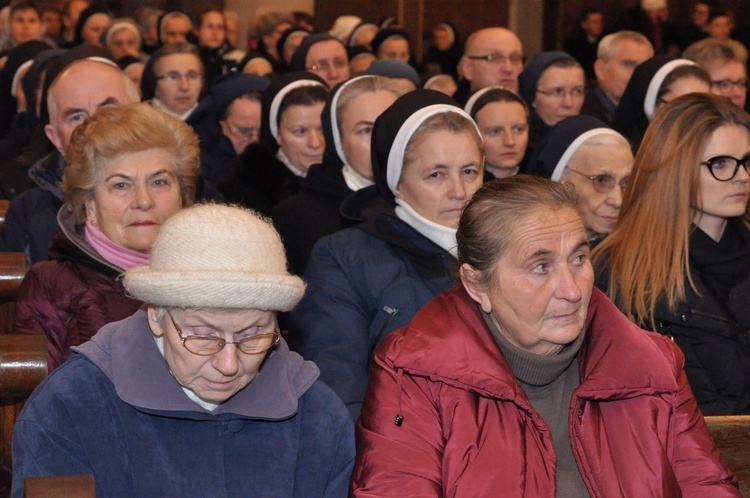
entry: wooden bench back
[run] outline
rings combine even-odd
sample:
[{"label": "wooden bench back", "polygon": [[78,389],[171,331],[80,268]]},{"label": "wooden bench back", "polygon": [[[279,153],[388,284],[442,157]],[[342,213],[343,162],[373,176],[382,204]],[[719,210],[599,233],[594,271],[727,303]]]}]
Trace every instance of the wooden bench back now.
[{"label": "wooden bench back", "polygon": [[14,424],[17,416],[20,412],[24,401],[47,374],[47,341],[45,336],[15,335],[11,333],[14,323],[16,299],[19,288],[26,272],[26,259],[23,253],[0,253],[0,497],[9,494],[11,461],[11,443]]},{"label": "wooden bench back", "polygon": [[742,495],[750,497],[750,415],[744,416],[706,416],[705,420],[720,453],[721,459],[738,478]]},{"label": "wooden bench back", "polygon": [[8,200],[4,199],[0,199],[0,227],[1,229],[4,223],[6,214],[9,207],[10,202]]}]

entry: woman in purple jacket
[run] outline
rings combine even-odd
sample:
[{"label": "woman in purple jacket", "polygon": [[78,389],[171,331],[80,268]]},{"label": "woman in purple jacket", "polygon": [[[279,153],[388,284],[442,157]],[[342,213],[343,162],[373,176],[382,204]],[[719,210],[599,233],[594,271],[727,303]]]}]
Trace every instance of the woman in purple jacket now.
[{"label": "woman in purple jacket", "polygon": [[14,330],[19,333],[44,334],[48,337],[49,371],[54,370],[69,357],[69,348],[87,341],[105,324],[122,319],[134,313],[143,303],[127,296],[117,278],[124,271],[136,265],[148,263],[151,245],[164,221],[180,209],[193,203],[199,164],[198,138],[189,126],[144,103],[131,105],[116,109],[103,109],[87,120],[73,133],[66,158],[67,164],[63,181],[66,202],[58,214],[59,230],[50,249],[51,260],[35,264],[24,279],[19,293]]}]

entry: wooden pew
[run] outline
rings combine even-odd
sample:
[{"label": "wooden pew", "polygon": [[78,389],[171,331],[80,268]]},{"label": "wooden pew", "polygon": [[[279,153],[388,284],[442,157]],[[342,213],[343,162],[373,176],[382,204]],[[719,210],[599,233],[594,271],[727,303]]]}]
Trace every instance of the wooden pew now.
[{"label": "wooden pew", "polygon": [[5,199],[0,199],[0,227],[1,229],[3,225],[5,220],[6,213],[9,207],[9,201]]},{"label": "wooden pew", "polygon": [[93,476],[89,475],[78,475],[74,476],[29,477],[24,480],[24,498],[95,498],[95,485]]},{"label": "wooden pew", "polygon": [[705,420],[720,453],[722,460],[738,478],[740,485],[740,491],[743,496],[750,497],[750,415],[743,416],[706,416]]},{"label": "wooden pew", "polygon": [[18,290],[25,275],[26,271],[26,258],[23,253],[5,252],[0,252],[0,335],[11,333],[15,315],[15,302]]},{"label": "wooden pew", "polygon": [[16,296],[26,271],[26,259],[23,253],[0,253],[0,497],[9,494],[11,461],[11,443],[13,427],[15,420],[23,405],[23,400],[27,398],[36,386],[47,375],[47,352],[46,337],[37,336],[10,335],[14,321]]}]

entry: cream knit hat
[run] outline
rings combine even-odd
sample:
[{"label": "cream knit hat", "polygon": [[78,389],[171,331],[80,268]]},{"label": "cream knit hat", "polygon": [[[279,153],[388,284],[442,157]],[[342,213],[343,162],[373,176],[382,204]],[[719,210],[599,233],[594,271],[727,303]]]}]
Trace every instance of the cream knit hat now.
[{"label": "cream knit hat", "polygon": [[189,308],[257,309],[287,311],[292,309],[302,297],[305,287],[301,279],[287,272],[285,253],[281,240],[271,223],[253,211],[237,207],[214,204],[204,204],[182,210],[170,217],[162,227],[152,247],[149,265],[135,267],[125,273],[124,285],[129,294],[142,301],[161,306],[175,306]]}]

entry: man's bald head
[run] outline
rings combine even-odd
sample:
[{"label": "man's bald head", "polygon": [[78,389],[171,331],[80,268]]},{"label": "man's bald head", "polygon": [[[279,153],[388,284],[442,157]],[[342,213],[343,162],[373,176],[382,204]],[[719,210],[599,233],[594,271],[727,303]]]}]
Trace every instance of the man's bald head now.
[{"label": "man's bald head", "polygon": [[50,86],[47,96],[47,101],[50,123],[44,127],[49,139],[62,154],[66,153],[72,131],[89,116],[94,114],[98,109],[108,107],[118,107],[139,101],[138,91],[131,80],[114,64],[100,60],[83,59],[70,64],[57,76]]},{"label": "man's bald head", "polygon": [[463,75],[471,84],[472,91],[491,86],[503,86],[514,90],[518,89],[518,76],[523,68],[523,49],[521,41],[515,33],[507,28],[497,27],[481,29],[471,34],[466,41],[464,53],[460,63],[460,69]]}]

